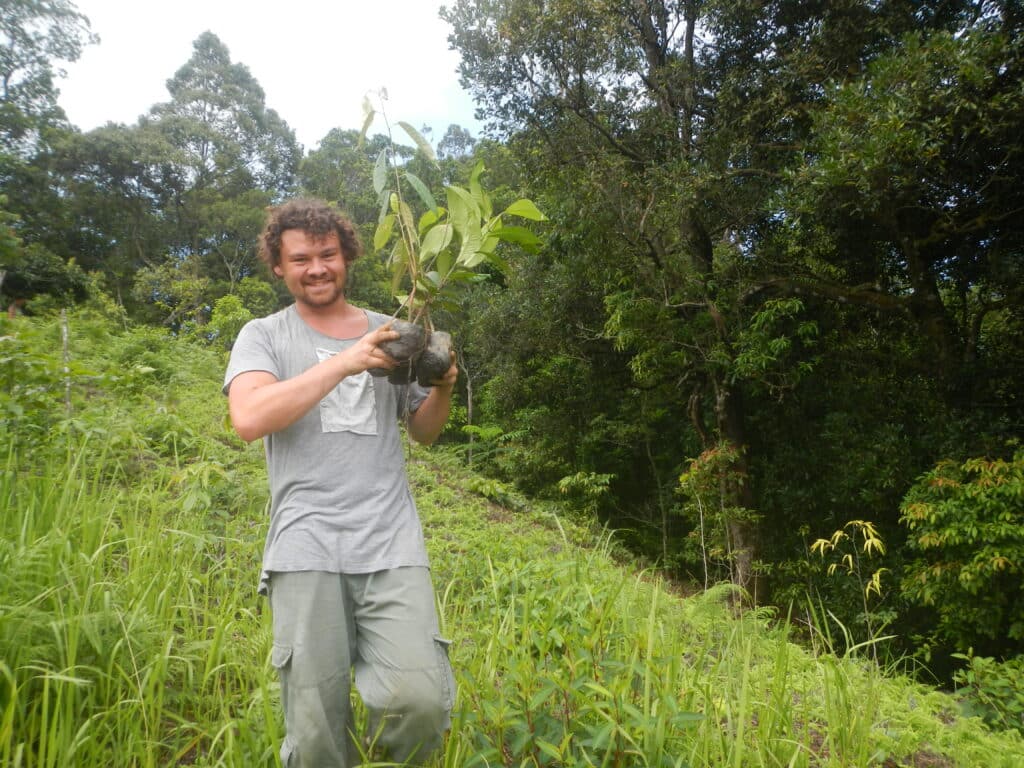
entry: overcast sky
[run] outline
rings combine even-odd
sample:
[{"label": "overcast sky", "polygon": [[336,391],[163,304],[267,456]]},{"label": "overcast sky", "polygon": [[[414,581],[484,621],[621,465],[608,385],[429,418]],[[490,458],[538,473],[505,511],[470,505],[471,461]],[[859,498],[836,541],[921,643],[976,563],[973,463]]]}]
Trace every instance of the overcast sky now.
[{"label": "overcast sky", "polygon": [[[385,106],[390,120],[431,126],[435,145],[452,122],[479,136],[480,126],[473,116],[473,103],[457,82],[458,53],[448,50],[449,26],[438,17],[439,0],[282,0],[266,4],[245,0],[73,0],[102,41],[86,48],[78,62],[65,66],[68,76],[58,81],[61,105],[74,125],[86,131],[112,121],[131,125],[154,104],[170,99],[165,83],[192,56],[192,44],[206,29],[216,34],[229,50],[232,62],[246,65],[265,92],[267,106],[277,111],[307,150],[313,149],[331,128],[361,128],[363,96],[385,87],[390,98]],[[371,132],[384,131],[379,117]],[[395,139],[405,139],[400,130]]]}]

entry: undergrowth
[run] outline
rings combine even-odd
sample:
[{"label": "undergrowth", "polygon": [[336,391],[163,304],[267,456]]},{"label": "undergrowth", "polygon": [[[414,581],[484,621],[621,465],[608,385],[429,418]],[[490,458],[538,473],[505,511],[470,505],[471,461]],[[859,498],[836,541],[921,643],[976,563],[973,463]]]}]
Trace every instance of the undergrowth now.
[{"label": "undergrowth", "polygon": [[[95,311],[71,317],[70,358],[61,352],[57,319],[7,321],[0,328],[0,433],[7,450],[0,458],[0,760],[3,766],[275,766],[281,735],[278,688],[270,662],[269,610],[256,591],[267,504],[262,449],[236,440],[226,425],[220,385],[224,354],[149,330],[133,330]],[[834,653],[823,634],[812,649],[796,643],[786,618],[766,609],[738,611],[726,585],[684,599],[651,572],[625,568],[613,537],[551,505],[533,503],[468,472],[451,453],[414,448],[408,467],[428,541],[444,630],[451,637],[459,687],[453,730],[433,767],[490,766],[1016,766],[1024,762],[1024,744],[1018,732],[993,730],[961,711],[958,700],[882,668],[865,652]]]}]

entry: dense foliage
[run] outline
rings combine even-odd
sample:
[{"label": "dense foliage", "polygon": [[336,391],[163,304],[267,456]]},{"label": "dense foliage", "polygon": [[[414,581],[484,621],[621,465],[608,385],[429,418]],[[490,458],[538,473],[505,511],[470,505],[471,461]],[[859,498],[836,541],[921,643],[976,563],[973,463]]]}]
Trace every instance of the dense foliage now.
[{"label": "dense foliage", "polygon": [[[0,12],[5,38],[0,43],[0,294],[9,312],[47,316],[93,298],[124,323],[141,323],[222,352],[246,320],[280,308],[287,297],[257,263],[255,245],[265,206],[299,192],[334,200],[354,216],[368,246],[388,212],[375,188],[375,168],[385,148],[404,179],[417,179],[416,199],[447,202],[444,188],[471,188],[483,178],[497,212],[526,196],[548,217],[538,249],[504,242],[480,264],[486,280],[468,284],[432,321],[453,334],[463,376],[448,441],[491,479],[473,482],[560,500],[612,529],[636,556],[674,579],[706,586],[733,580],[755,600],[814,616],[823,604],[851,646],[891,632],[893,656],[913,653],[947,679],[970,658],[1010,659],[1024,652],[1019,577],[1023,565],[1019,441],[1024,431],[1024,243],[1022,11],[1014,1],[772,2],[455,0],[442,12],[462,60],[462,78],[490,122],[487,141],[449,125],[435,156],[342,126],[305,152],[250,73],[212,32],[199,36],[189,59],[168,80],[168,98],[131,125],[112,124],[84,133],[69,124],[55,103],[58,66],[95,41],[73,3],[12,1]],[[14,336],[5,342],[3,426],[21,439],[62,422],[42,364]],[[370,253],[353,267],[349,294],[358,304],[393,313],[395,291],[385,255]],[[147,358],[142,341],[134,352],[110,351],[111,386],[130,389],[174,370]],[[826,559],[811,546],[840,532],[867,530],[881,549],[840,537]],[[177,444],[174,407],[152,413],[152,433]]]},{"label": "dense foliage", "polygon": [[[6,447],[0,471],[0,764],[20,768],[66,765],[101,768],[186,765],[231,768],[276,767],[282,722],[267,605],[256,593],[262,539],[266,531],[266,478],[260,445],[243,445],[225,424],[220,386],[225,354],[199,341],[127,321],[115,303],[94,298],[84,309],[45,317],[0,319],[0,441]],[[728,603],[728,584],[685,599],[652,574],[635,570],[612,540],[559,506],[539,503],[465,469],[455,451],[410,452],[410,475],[425,528],[445,635],[451,638],[459,688],[452,732],[431,768],[514,766],[792,766],[932,765],[1013,768],[1024,754],[1024,741],[1015,730],[1021,702],[999,687],[1019,679],[1019,669],[976,658],[964,683],[966,698],[937,692],[874,664],[866,652],[835,653],[824,632],[808,647],[793,643],[795,627],[767,608],[737,614]],[[974,714],[981,714],[1005,733],[987,729]]]},{"label": "dense foliage", "polygon": [[[520,259],[505,292],[478,311],[484,415],[509,438],[493,462],[505,477],[553,494],[587,486],[596,513],[666,567],[708,583],[727,576],[775,603],[822,597],[859,633],[869,625],[859,586],[826,577],[805,557],[811,542],[858,520],[872,521],[888,546],[874,625],[888,620],[903,638],[933,634],[925,594],[896,585],[915,576],[899,505],[918,478],[943,460],[1009,460],[1024,423],[1018,394],[1022,383],[1022,149],[1016,116],[1022,108],[1021,14],[1017,3],[749,3],[645,2],[630,4],[457,1],[445,13],[462,56],[463,83],[477,96],[520,167],[515,177],[552,219],[546,250]],[[943,594],[950,616],[965,615],[966,593]],[[996,584],[993,600],[1013,603],[1014,593]],[[1018,529],[1024,519],[1017,501],[1006,525]],[[966,641],[941,632],[946,651]],[[998,651],[1013,654],[1024,648],[1010,639]],[[1007,569],[1020,567],[1019,554],[1009,553]]]}]

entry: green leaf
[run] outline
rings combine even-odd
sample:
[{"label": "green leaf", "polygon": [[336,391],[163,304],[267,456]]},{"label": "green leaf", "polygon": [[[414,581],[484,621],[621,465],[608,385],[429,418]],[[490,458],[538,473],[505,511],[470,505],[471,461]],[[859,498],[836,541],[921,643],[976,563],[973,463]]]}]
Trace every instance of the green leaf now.
[{"label": "green leaf", "polygon": [[415,243],[418,241],[418,233],[415,227],[413,215],[411,209],[404,200],[399,200],[398,205],[398,222],[404,237]]},{"label": "green leaf", "polygon": [[437,205],[433,196],[425,184],[416,175],[406,171],[405,176],[417,193],[427,208],[432,211],[436,210]]},{"label": "green leaf", "polygon": [[506,242],[514,243],[530,253],[536,253],[539,248],[542,244],[542,240],[527,228],[518,226],[504,226],[491,231],[491,235],[497,237]]},{"label": "green leaf", "polygon": [[461,234],[465,231],[470,221],[475,221],[479,231],[480,212],[478,206],[470,193],[458,186],[448,186],[446,190],[452,219],[457,231]]},{"label": "green leaf", "polygon": [[376,113],[371,103],[369,98],[364,96],[363,105],[364,119],[357,143],[357,147],[361,149],[363,147],[369,129],[375,117]]},{"label": "green leaf", "polygon": [[454,227],[456,232],[461,235],[466,229],[471,216],[470,211],[470,204],[466,199],[467,196],[457,194],[454,187],[449,187],[446,189],[448,201],[449,220]]},{"label": "green leaf", "polygon": [[481,276],[471,270],[456,268],[451,270],[447,277],[449,282],[475,282],[477,278]]},{"label": "green leaf", "polygon": [[521,198],[507,207],[504,212],[505,214],[514,215],[534,221],[546,221],[547,217],[541,212],[530,199]]},{"label": "green leaf", "polygon": [[[451,252],[447,250],[441,250],[438,255],[436,265],[438,272],[446,278],[450,277],[450,274],[454,265],[454,261]],[[451,227],[446,227],[450,231],[451,231]]]},{"label": "green leaf", "polygon": [[395,220],[394,214],[389,214],[379,223],[376,229],[373,240],[373,246],[375,251],[379,251],[386,245],[390,238],[392,233]]},{"label": "green leaf", "polygon": [[486,258],[486,254],[481,253],[482,238],[479,219],[474,217],[468,220],[466,229],[462,234],[462,245],[457,260],[458,264],[471,268],[475,267]]},{"label": "green leaf", "polygon": [[417,146],[430,160],[436,164],[436,156],[432,147],[423,137],[419,132],[408,123],[400,120],[397,124],[410,136]]},{"label": "green leaf", "polygon": [[480,182],[480,177],[485,169],[484,164],[482,160],[478,160],[471,173],[469,185],[472,198],[478,203],[483,219],[490,219],[492,215],[492,207],[489,195],[484,190]]},{"label": "green leaf", "polygon": [[418,229],[421,237],[433,226],[438,222],[439,216],[437,212],[432,210],[427,210],[420,218],[418,222]]},{"label": "green leaf", "polygon": [[396,293],[399,289],[403,278],[408,270],[408,251],[404,240],[399,238],[396,242],[389,259],[389,261],[392,271],[392,283],[391,287],[392,293]]},{"label": "green leaf", "polygon": [[557,761],[563,760],[563,756],[560,749],[555,745],[542,739],[536,738],[535,742],[540,751]]},{"label": "green leaf", "polygon": [[453,229],[451,225],[446,223],[436,225],[429,230],[423,238],[421,247],[420,262],[424,263],[447,247],[451,243],[453,235]]},{"label": "green leaf", "polygon": [[494,252],[500,242],[500,238],[496,237],[489,231],[485,231],[485,236],[480,250],[490,254]]},{"label": "green leaf", "polygon": [[387,150],[383,148],[378,155],[375,164],[373,172],[373,183],[374,189],[377,194],[381,194],[385,188],[387,176]]}]

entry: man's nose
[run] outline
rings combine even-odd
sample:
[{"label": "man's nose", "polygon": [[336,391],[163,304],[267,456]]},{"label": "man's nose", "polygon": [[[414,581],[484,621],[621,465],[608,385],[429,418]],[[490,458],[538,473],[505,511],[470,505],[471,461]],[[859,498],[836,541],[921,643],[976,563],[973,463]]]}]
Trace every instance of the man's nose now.
[{"label": "man's nose", "polygon": [[321,275],[325,270],[325,262],[321,259],[315,257],[311,259],[307,268],[307,272],[314,275]]}]

